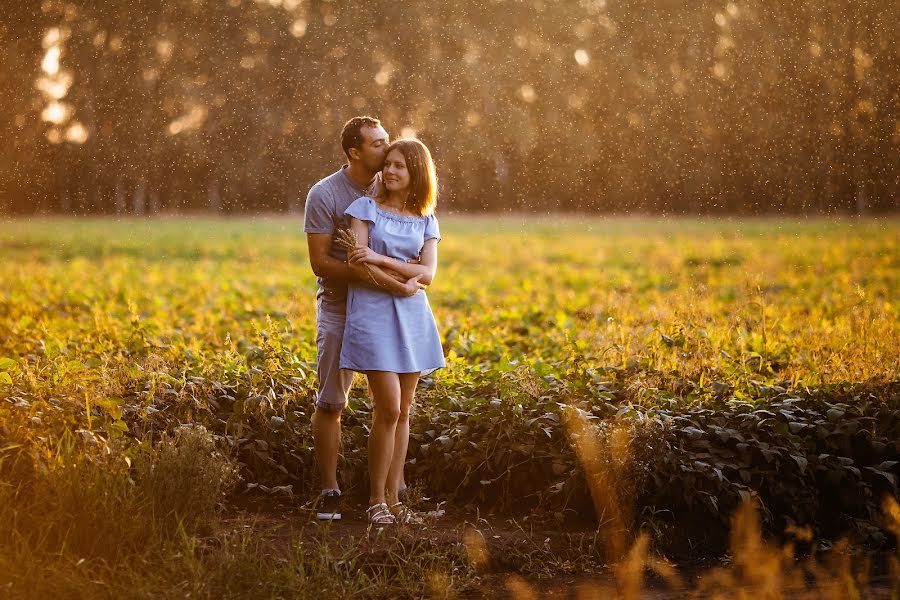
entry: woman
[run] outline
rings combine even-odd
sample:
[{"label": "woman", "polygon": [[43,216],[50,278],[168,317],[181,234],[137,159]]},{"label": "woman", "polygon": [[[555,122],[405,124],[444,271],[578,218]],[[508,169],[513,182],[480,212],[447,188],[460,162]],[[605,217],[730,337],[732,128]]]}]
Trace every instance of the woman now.
[{"label": "woman", "polygon": [[[341,368],[366,373],[374,401],[373,422],[368,442],[370,485],[370,506],[366,513],[372,524],[415,523],[421,520],[398,499],[409,438],[409,414],[419,376],[445,366],[439,335],[426,295],[422,292],[406,297],[397,296],[368,283],[353,283],[348,289],[347,312],[340,362]],[[431,285],[437,266],[437,244],[440,239],[438,223],[433,214],[437,192],[434,164],[426,146],[415,139],[400,139],[389,145],[386,155],[381,193],[376,199],[365,197],[357,199],[345,212],[351,219],[351,228],[357,237],[357,248],[348,253],[348,262],[393,271],[404,278],[417,278],[420,284]]]}]

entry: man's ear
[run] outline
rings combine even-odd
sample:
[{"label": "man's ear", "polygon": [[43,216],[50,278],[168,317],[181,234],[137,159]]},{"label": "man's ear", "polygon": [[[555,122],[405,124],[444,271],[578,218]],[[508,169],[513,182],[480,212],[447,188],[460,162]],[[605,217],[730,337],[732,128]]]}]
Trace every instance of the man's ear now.
[{"label": "man's ear", "polygon": [[360,150],[357,148],[349,148],[348,150],[348,154],[351,159],[358,160],[360,159]]}]

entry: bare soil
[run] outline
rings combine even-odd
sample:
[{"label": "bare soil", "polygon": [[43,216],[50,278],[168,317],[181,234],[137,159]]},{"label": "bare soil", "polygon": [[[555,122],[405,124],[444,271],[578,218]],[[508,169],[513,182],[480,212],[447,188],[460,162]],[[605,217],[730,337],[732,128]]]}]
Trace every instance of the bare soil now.
[{"label": "bare soil", "polygon": [[[603,548],[595,527],[591,522],[561,525],[529,515],[500,515],[444,506],[445,514],[438,518],[428,518],[423,525],[410,526],[370,527],[365,518],[365,505],[345,500],[341,520],[331,522],[317,521],[312,505],[295,499],[252,496],[236,499],[229,514],[222,521],[227,528],[250,527],[259,538],[270,541],[273,556],[288,554],[296,544],[327,543],[337,549],[356,546],[362,551],[378,552],[380,545],[391,542],[424,542],[430,548],[466,555],[467,531],[477,530],[484,544],[486,560],[478,567],[476,576],[459,596],[463,598],[500,597],[522,597],[523,587],[537,593],[539,598],[608,598],[617,594],[616,580],[612,567],[604,562],[600,553],[586,554],[584,550]],[[652,574],[644,579],[642,598],[683,598]],[[698,573],[703,569],[698,563],[677,567]],[[434,510],[436,506],[419,503],[420,510]]]},{"label": "bare soil", "polygon": [[[270,543],[273,556],[286,556],[298,544],[327,544],[338,552],[351,546],[361,553],[376,553],[393,544],[426,546],[428,550],[466,558],[474,529],[483,543],[485,559],[457,597],[466,598],[543,598],[556,600],[623,597],[613,565],[604,561],[602,554],[603,543],[592,520],[561,525],[553,520],[532,515],[487,514],[468,508],[444,507],[445,515],[427,520],[424,525],[410,526],[370,527],[365,518],[365,505],[346,499],[341,520],[332,522],[317,521],[311,503],[295,498],[264,496],[243,496],[235,499],[222,524],[227,528],[251,528],[254,536]],[[690,593],[704,573],[727,562],[728,557],[709,557],[702,560],[682,561],[673,565],[682,583],[677,589],[648,569],[642,580],[640,599],[698,597]],[[890,598],[892,583],[886,575],[873,574],[865,591],[867,598]],[[416,508],[433,511],[435,504],[421,503]]]}]

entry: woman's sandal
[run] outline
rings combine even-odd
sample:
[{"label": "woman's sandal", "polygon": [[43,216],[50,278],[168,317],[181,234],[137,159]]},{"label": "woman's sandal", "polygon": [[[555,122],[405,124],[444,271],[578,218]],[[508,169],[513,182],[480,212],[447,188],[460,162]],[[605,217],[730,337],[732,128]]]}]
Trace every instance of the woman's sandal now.
[{"label": "woman's sandal", "polygon": [[391,525],[397,523],[394,516],[386,503],[382,502],[370,506],[366,511],[368,520],[370,524],[379,525]]},{"label": "woman's sandal", "polygon": [[401,502],[398,501],[390,506],[390,511],[394,517],[395,522],[403,524],[414,525],[420,525],[424,523],[424,520],[415,512],[406,506]]}]

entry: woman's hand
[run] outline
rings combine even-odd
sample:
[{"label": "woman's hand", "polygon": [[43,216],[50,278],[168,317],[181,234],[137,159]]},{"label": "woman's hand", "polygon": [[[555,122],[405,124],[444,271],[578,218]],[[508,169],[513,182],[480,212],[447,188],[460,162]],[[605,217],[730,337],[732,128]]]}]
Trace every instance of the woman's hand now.
[{"label": "woman's hand", "polygon": [[378,266],[383,266],[385,257],[378,253],[367,247],[358,247],[348,252],[348,262],[351,264],[366,263]]}]

